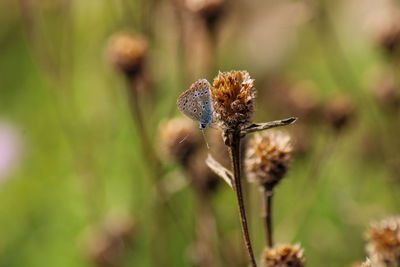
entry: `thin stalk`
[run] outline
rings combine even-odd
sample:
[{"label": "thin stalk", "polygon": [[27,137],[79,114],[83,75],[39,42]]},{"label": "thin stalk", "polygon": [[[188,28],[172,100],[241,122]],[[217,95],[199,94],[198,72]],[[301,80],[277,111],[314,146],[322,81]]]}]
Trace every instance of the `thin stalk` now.
[{"label": "thin stalk", "polygon": [[242,192],[241,181],[241,163],[240,150],[240,146],[241,138],[240,131],[241,130],[229,133],[230,140],[229,149],[231,157],[234,179],[234,187],[236,194],[241,222],[242,231],[247,250],[253,267],[257,267],[251,244],[250,237],[248,229],[245,209]]},{"label": "thin stalk", "polygon": [[265,234],[266,239],[266,243],[268,247],[273,247],[272,223],[272,203],[273,193],[272,188],[269,187],[265,185],[261,185],[260,187],[262,202],[262,206],[261,217],[262,217]]}]

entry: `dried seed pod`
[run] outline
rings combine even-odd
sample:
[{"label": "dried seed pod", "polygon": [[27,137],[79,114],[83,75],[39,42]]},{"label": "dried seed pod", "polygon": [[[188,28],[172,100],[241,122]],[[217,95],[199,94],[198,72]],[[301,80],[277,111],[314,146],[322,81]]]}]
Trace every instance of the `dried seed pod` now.
[{"label": "dried seed pod", "polygon": [[291,158],[292,147],[290,136],[278,131],[268,131],[260,134],[255,134],[253,138],[249,141],[245,159],[245,163],[249,181],[273,187],[275,185],[283,178],[287,171]]},{"label": "dried seed pod", "polygon": [[294,245],[278,245],[272,248],[265,247],[262,254],[262,261],[263,267],[305,267],[305,262],[304,251],[299,244]]},{"label": "dried seed pod", "polygon": [[395,267],[400,266],[400,217],[391,217],[383,220],[377,223],[371,225],[366,234],[368,241],[366,249],[373,264],[378,267]]},{"label": "dried seed pod", "polygon": [[216,122],[220,125],[222,129],[236,129],[248,124],[251,120],[255,107],[254,101],[255,99],[255,95],[254,80],[251,79],[249,74],[245,71],[232,71],[230,72],[220,72],[214,80],[214,84],[211,89],[211,93],[215,117]]}]

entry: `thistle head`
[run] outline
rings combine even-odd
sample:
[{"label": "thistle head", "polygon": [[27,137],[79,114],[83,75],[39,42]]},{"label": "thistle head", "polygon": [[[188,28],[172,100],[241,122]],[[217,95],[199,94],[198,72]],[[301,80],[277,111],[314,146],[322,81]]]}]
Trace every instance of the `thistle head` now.
[{"label": "thistle head", "polygon": [[239,129],[250,122],[255,108],[254,102],[255,96],[254,80],[251,79],[249,74],[245,71],[232,71],[230,72],[220,72],[214,80],[213,86],[211,89],[211,95],[214,109],[215,119],[224,130],[229,129]]},{"label": "thistle head", "polygon": [[265,247],[262,253],[262,261],[263,267],[301,267],[305,266],[304,250],[300,247],[299,243],[295,245],[278,245],[272,248]]},{"label": "thistle head", "polygon": [[292,146],[290,136],[278,131],[268,131],[260,134],[256,133],[253,138],[249,141],[245,161],[249,182],[257,182],[260,184],[274,186],[283,178],[287,171],[291,158]]}]

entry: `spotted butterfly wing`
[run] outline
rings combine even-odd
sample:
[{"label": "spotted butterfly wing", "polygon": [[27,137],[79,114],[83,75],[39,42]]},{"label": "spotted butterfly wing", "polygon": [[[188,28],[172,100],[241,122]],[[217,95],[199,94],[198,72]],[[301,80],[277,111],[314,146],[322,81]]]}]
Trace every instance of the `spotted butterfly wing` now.
[{"label": "spotted butterfly wing", "polygon": [[177,106],[180,111],[187,116],[192,119],[199,122],[200,128],[202,130],[206,127],[212,122],[213,118],[213,111],[211,103],[210,88],[209,82],[205,79],[201,79],[192,84],[191,87],[180,95],[177,100]]}]

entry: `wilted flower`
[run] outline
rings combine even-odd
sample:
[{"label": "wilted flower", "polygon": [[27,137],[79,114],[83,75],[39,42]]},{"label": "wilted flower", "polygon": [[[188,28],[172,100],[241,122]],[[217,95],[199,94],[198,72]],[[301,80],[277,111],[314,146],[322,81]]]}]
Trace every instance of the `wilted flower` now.
[{"label": "wilted flower", "polygon": [[392,217],[371,225],[371,226],[367,232],[368,243],[367,246],[367,251],[372,262],[374,266],[381,267],[396,267],[400,266],[400,217]]},{"label": "wilted flower", "polygon": [[273,186],[281,180],[287,171],[291,158],[292,147],[290,136],[278,131],[269,131],[259,134],[255,134],[253,138],[249,141],[245,159],[245,163],[248,175],[249,181],[253,182],[257,182],[260,184],[267,184]]},{"label": "wilted flower", "polygon": [[278,245],[272,248],[265,247],[262,253],[262,261],[263,267],[301,267],[305,266],[304,250],[300,247],[299,243],[295,245]]},{"label": "wilted flower", "polygon": [[249,123],[254,112],[255,106],[254,102],[255,96],[254,80],[251,79],[249,74],[245,71],[233,71],[229,72],[220,72],[214,80],[214,84],[211,89],[211,93],[216,120],[223,129],[236,129]]},{"label": "wilted flower", "polygon": [[110,38],[108,46],[108,57],[112,65],[130,77],[134,76],[139,73],[142,69],[144,60],[147,54],[148,48],[148,44],[147,40],[143,36],[135,35],[126,32],[122,32],[114,35]]},{"label": "wilted flower", "polygon": [[191,120],[184,118],[175,118],[167,121],[161,124],[159,128],[159,134],[162,150],[168,155],[181,164],[186,165],[188,161],[190,156],[195,152],[200,143],[200,139],[199,132]]}]

